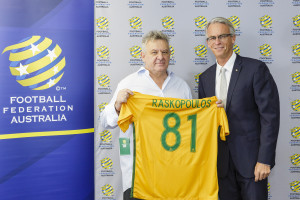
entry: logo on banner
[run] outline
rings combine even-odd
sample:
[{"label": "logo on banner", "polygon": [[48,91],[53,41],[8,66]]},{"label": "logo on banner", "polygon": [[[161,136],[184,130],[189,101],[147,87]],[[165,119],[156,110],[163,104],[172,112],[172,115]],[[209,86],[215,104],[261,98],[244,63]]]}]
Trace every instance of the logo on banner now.
[{"label": "logo on banner", "polygon": [[110,82],[110,78],[106,75],[99,75],[101,76],[97,77],[98,81],[98,83],[101,87],[105,87],[109,86]]},{"label": "logo on banner", "polygon": [[298,181],[294,181],[290,183],[290,189],[294,192],[300,192],[300,182]]},{"label": "logo on banner", "polygon": [[292,85],[291,88],[292,91],[300,91],[300,72],[296,72],[291,75],[292,77],[292,81],[296,84],[298,85]]},{"label": "logo on banner", "polygon": [[101,158],[101,162],[100,160],[102,169],[100,172],[100,175],[104,177],[114,176],[113,175],[115,174],[112,169],[113,165],[113,163],[111,159],[107,157],[102,159]]},{"label": "logo on banner", "polygon": [[195,0],[193,4],[195,8],[196,7],[208,7],[209,4],[208,1],[199,0]]},{"label": "logo on banner", "polygon": [[300,155],[298,154],[293,154],[295,155],[291,156],[291,163],[295,166],[300,166]]},{"label": "logo on banner", "polygon": [[32,90],[43,90],[48,89],[52,87],[58,83],[61,79],[64,73],[64,68],[66,64],[65,58],[59,45],[55,43],[50,39],[46,37],[37,36],[33,36],[24,39],[13,45],[7,47],[3,50],[2,54],[8,51],[11,51],[9,57],[11,74],[16,77],[17,82],[24,87],[28,87]]},{"label": "logo on banner", "polygon": [[99,0],[95,0],[95,5],[94,3],[96,9],[97,8],[109,8],[111,4],[109,3],[107,2],[109,1]]},{"label": "logo on banner", "polygon": [[196,84],[194,88],[194,91],[197,95],[198,93],[198,88],[199,80],[199,76],[203,73],[199,73],[195,75],[194,76],[194,80]]},{"label": "logo on banner", "polygon": [[228,7],[241,7],[242,6],[242,2],[239,0],[228,0],[226,4]]},{"label": "logo on banner", "polygon": [[291,146],[300,146],[300,127],[293,127],[295,128],[291,129],[291,135],[293,139],[290,141]]},{"label": "logo on banner", "polygon": [[[112,138],[112,134],[109,130],[105,130],[101,132],[100,133],[100,146],[99,144],[100,149],[112,149],[113,147]],[[101,107],[105,106],[104,107],[107,105],[102,105],[100,103]]]},{"label": "logo on banner", "polygon": [[293,22],[293,23],[296,28],[292,29],[292,34],[295,35],[300,35],[300,15],[298,15],[292,18]]},{"label": "logo on banner", "polygon": [[300,0],[293,0],[292,4],[294,5],[292,6],[300,6]]},{"label": "logo on banner", "polygon": [[134,45],[136,46],[133,46],[129,49],[131,57],[132,57],[129,61],[130,66],[140,66],[144,65],[144,64],[141,58],[141,54],[142,50],[140,46]]},{"label": "logo on banner", "polygon": [[294,181],[289,184],[290,186],[290,188],[293,193],[290,193],[289,196],[290,199],[300,199],[300,192],[299,194],[300,190],[300,182],[298,181]]},{"label": "logo on banner", "polygon": [[163,33],[170,37],[171,37],[175,36],[176,32],[174,30],[175,21],[174,20],[171,16],[167,16],[161,19],[163,28],[165,29],[161,31],[163,32]]},{"label": "logo on banner", "polygon": [[109,76],[104,74],[105,75],[101,75],[97,77],[98,83],[100,87],[99,87],[97,91],[99,95],[100,94],[111,94],[112,92],[112,90],[110,88],[110,80]]},{"label": "logo on banner", "polygon": [[98,59],[97,57],[96,62],[97,66],[110,66],[111,62],[109,58],[110,52],[109,48],[106,46],[101,46],[95,50],[97,50]]},{"label": "logo on banner", "polygon": [[291,63],[300,63],[300,44],[299,43],[292,46],[292,50],[293,54],[297,57],[292,57],[291,61],[293,62]]},{"label": "logo on banner", "polygon": [[194,51],[196,56],[198,56],[194,59],[194,63],[197,65],[204,65],[208,64],[207,53],[207,49],[205,45],[199,45],[195,47],[194,46]]},{"label": "logo on banner", "polygon": [[291,156],[290,157],[291,164],[294,166],[291,166],[289,170],[291,174],[292,173],[300,173],[300,156],[299,154],[295,154]]},{"label": "logo on banner", "polygon": [[299,110],[300,112],[300,100],[298,99],[293,101],[292,100],[291,105],[293,110],[298,112]]},{"label": "logo on banner", "polygon": [[110,131],[106,130],[102,132],[101,131],[100,136],[101,142],[103,142],[108,143],[112,141],[112,135]]},{"label": "logo on banner", "polygon": [[233,49],[233,50],[236,54],[240,54],[240,47],[238,45],[234,44]]},{"label": "logo on banner", "polygon": [[112,160],[109,158],[107,157],[101,160],[101,167],[104,169],[108,170],[112,168],[113,164]]},{"label": "logo on banner", "polygon": [[103,195],[111,197],[109,196],[113,196],[114,192],[114,191],[113,187],[109,184],[107,184],[102,187],[102,191]]},{"label": "logo on banner", "polygon": [[266,63],[271,64],[275,61],[272,58],[272,49],[271,45],[267,44],[264,44],[259,47],[259,51],[262,57],[261,57],[258,59]]},{"label": "logo on banner", "polygon": [[272,28],[272,25],[273,21],[272,19],[269,15],[265,15],[260,18],[260,24],[262,28],[259,30],[259,34],[262,36],[272,36],[274,32]]},{"label": "logo on banner", "polygon": [[174,1],[161,1],[161,3],[160,4],[162,8],[174,8],[176,4]]},{"label": "logo on banner", "polygon": [[102,103],[98,105],[99,112],[101,113],[105,108],[108,104],[109,103]]},{"label": "logo on banner", "polygon": [[235,34],[238,36],[240,36],[242,32],[241,33],[240,26],[240,22],[241,24],[239,17],[237,16],[232,16],[229,18],[228,19],[233,25],[235,30]]},{"label": "logo on banner", "polygon": [[174,47],[170,45],[169,52],[170,50],[170,58],[169,65],[175,65],[176,64],[175,55],[175,51]]},{"label": "logo on banner", "polygon": [[108,37],[112,34],[109,31],[109,20],[105,17],[98,17],[100,18],[96,19],[96,22],[98,29],[96,29],[95,33],[96,37]]},{"label": "logo on banner", "polygon": [[274,5],[275,4],[273,0],[260,0],[259,3],[260,7],[273,7]]},{"label": "logo on banner", "polygon": [[194,33],[195,36],[205,36],[205,28],[207,25],[207,19],[203,16],[199,16],[195,18],[194,21],[195,26],[201,30],[195,30]]},{"label": "logo on banner", "polygon": [[141,18],[137,17],[131,17],[133,18],[129,19],[129,22],[131,29],[129,32],[129,36],[132,37],[142,37],[144,33],[142,31],[142,22]]},{"label": "logo on banner", "polygon": [[137,8],[143,8],[144,4],[141,0],[130,0],[128,4],[129,9],[130,8],[134,8],[132,9]]},{"label": "logo on banner", "polygon": [[268,193],[268,199],[271,199],[272,198],[271,194],[270,190],[271,192],[271,186],[269,182],[268,183],[267,187]]}]

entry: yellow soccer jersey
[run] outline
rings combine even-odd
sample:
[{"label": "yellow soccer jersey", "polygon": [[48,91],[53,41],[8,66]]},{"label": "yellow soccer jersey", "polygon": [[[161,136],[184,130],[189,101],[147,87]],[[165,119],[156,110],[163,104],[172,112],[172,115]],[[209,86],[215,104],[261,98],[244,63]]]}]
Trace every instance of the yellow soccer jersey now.
[{"label": "yellow soccer jersey", "polygon": [[134,92],[134,95],[129,98],[127,103],[123,104],[120,113],[118,123],[123,132],[127,130],[130,123],[134,122],[134,163],[132,189],[132,193],[135,198],[152,200],[156,199],[173,200],[218,200],[217,159],[217,137],[220,133],[221,140],[225,140],[225,136],[229,134],[228,122],[224,109],[216,106],[217,97],[190,100],[188,99],[166,98],[146,95]]}]

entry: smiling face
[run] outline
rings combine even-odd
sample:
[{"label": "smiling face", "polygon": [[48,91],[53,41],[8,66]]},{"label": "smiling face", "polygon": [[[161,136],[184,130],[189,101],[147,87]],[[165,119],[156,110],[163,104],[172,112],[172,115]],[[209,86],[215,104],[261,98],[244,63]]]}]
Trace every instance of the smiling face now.
[{"label": "smiling face", "polygon": [[220,65],[224,65],[228,60],[231,56],[233,52],[233,47],[236,37],[235,35],[223,38],[221,40],[217,38],[219,37],[217,36],[225,34],[230,34],[230,30],[228,26],[224,24],[220,23],[213,23],[212,25],[211,23],[207,30],[207,36],[208,38],[213,36],[217,37],[215,41],[207,41],[208,46],[211,50],[215,56],[217,60]]},{"label": "smiling face", "polygon": [[159,39],[157,40],[151,40],[147,42],[146,47],[146,51],[142,52],[141,56],[145,64],[145,68],[149,70],[152,74],[162,73],[166,73],[169,64],[170,56],[170,52],[168,43],[164,40]]}]

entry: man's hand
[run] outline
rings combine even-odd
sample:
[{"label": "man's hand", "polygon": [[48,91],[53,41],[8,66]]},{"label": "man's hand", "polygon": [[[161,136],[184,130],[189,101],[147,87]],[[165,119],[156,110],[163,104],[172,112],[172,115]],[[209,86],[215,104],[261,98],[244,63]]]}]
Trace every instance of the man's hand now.
[{"label": "man's hand", "polygon": [[116,99],[115,106],[114,104],[116,112],[119,113],[121,108],[122,104],[127,102],[127,99],[131,96],[129,95],[133,95],[133,92],[131,90],[127,89],[123,89],[119,91]]},{"label": "man's hand", "polygon": [[222,100],[221,99],[216,101],[217,107],[224,107]]},{"label": "man's hand", "polygon": [[270,165],[265,164],[257,162],[257,164],[256,164],[254,173],[255,177],[255,182],[261,181],[262,180],[268,177],[271,171],[270,166]]}]

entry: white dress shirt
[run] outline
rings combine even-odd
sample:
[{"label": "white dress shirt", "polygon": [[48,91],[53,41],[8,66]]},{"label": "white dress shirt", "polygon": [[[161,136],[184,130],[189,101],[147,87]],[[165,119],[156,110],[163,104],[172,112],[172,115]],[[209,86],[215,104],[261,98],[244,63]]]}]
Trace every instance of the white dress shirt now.
[{"label": "white dress shirt", "polygon": [[[187,99],[192,99],[192,96],[190,88],[186,82],[182,79],[178,77],[173,73],[168,71],[168,76],[163,84],[162,89],[160,89],[150,76],[148,70],[143,67],[141,67],[138,71],[129,75],[125,78],[119,83],[115,92],[110,102],[100,114],[100,122],[102,127],[106,129],[112,129],[117,127],[118,115],[116,112],[114,105],[117,97],[118,92],[123,89],[128,89],[145,94],[157,96],[162,97],[169,97]],[[120,129],[120,133],[119,137],[124,138],[130,138],[130,155],[120,155],[120,160],[122,173],[123,185],[123,191],[124,191],[131,187],[132,181],[133,157],[133,128],[132,123],[124,134]]]},{"label": "white dress shirt", "polygon": [[233,52],[232,56],[230,58],[223,67],[219,65],[217,61],[216,60],[217,65],[216,72],[215,92],[218,99],[220,99],[220,90],[221,72],[221,68],[227,69],[225,70],[225,74],[227,85],[227,91],[228,91],[230,80],[234,64],[236,58],[236,54]]}]

